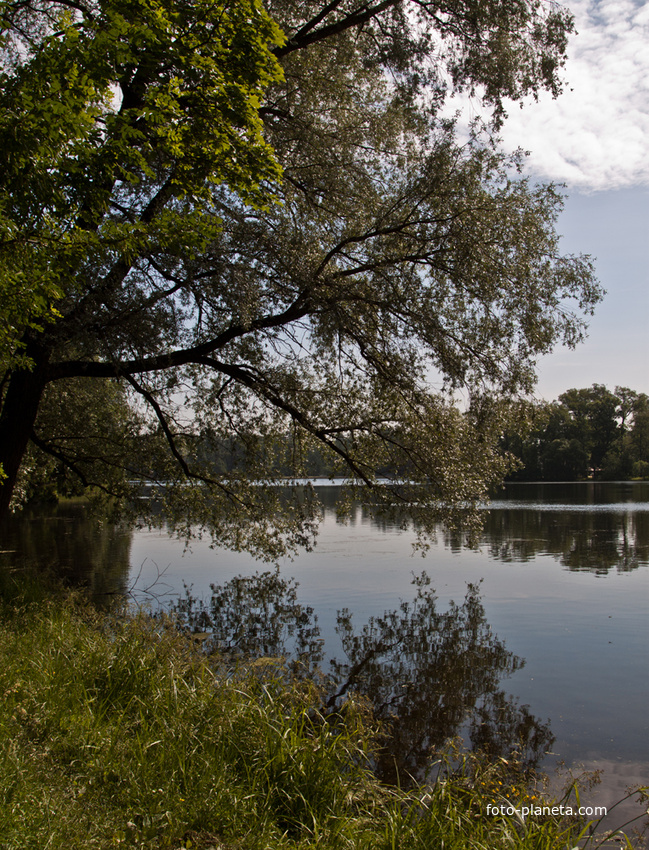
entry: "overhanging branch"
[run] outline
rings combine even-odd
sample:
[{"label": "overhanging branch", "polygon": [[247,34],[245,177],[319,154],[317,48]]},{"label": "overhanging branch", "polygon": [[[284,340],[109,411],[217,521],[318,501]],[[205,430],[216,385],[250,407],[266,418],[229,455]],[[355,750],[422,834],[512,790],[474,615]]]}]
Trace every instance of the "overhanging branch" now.
[{"label": "overhanging branch", "polygon": [[241,366],[221,362],[210,357],[204,357],[196,361],[198,364],[210,366],[216,370],[233,378],[237,381],[262,397],[274,407],[283,411],[308,432],[341,457],[355,474],[370,488],[374,488],[374,483],[354,460],[350,454],[327,436],[327,430],[319,428],[312,423],[303,412],[281,397],[278,391],[267,382],[263,381]]},{"label": "overhanging branch", "polygon": [[126,376],[127,380],[139,395],[143,397],[153,410],[164,434],[172,454],[187,478],[215,487],[225,494],[228,499],[242,506],[250,507],[250,505],[236,495],[221,482],[208,476],[193,472],[177,445],[175,437],[171,430],[161,407],[153,395],[131,376]]},{"label": "overhanging branch", "polygon": [[[385,0],[373,6],[365,4],[355,11],[337,21],[316,29],[312,29],[325,18],[322,13],[316,18],[304,25],[283,47],[279,47],[274,50],[275,55],[280,58],[298,50],[303,49],[313,44],[342,33],[355,27],[360,27],[386,10],[399,4],[403,0]],[[340,4],[332,1],[326,9],[326,15]]]},{"label": "overhanging branch", "polygon": [[266,330],[285,325],[303,318],[310,313],[309,292],[304,290],[286,310],[279,314],[275,314],[253,321],[246,325],[241,324],[233,325],[216,337],[201,344],[155,356],[115,362],[106,362],[74,360],[51,364],[47,371],[47,382],[73,377],[119,378],[169,369],[201,362],[201,358],[209,356],[236,339],[260,330]]}]

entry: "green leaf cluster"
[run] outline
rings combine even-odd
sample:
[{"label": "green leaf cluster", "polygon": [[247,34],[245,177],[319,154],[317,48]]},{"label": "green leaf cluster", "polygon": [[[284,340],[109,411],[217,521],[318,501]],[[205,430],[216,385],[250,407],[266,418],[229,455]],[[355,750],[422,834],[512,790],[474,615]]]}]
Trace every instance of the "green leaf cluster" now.
[{"label": "green leaf cluster", "polygon": [[[265,87],[281,79],[281,69],[271,50],[285,38],[258,2],[172,2],[105,2],[85,5],[49,4],[43,8],[5,1],[0,8],[0,28],[2,53],[0,135],[3,160],[0,182],[0,296],[0,356],[5,363],[15,363],[25,328],[39,329],[57,316],[57,302],[80,291],[75,277],[90,263],[109,264],[113,258],[140,256],[154,245],[177,245],[180,227],[194,234],[184,244],[188,251],[200,246],[216,228],[209,187],[224,183],[252,204],[265,204],[271,195],[268,187],[282,172],[264,137],[258,109]],[[164,216],[117,221],[109,214],[117,192],[154,201],[163,174]],[[184,223],[189,202],[196,227]]]}]

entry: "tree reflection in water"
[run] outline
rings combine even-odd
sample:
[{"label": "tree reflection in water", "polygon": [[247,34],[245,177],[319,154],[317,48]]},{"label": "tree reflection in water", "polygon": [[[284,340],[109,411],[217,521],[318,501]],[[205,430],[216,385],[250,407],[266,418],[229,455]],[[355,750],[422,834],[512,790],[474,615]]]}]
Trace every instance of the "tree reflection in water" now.
[{"label": "tree reflection in water", "polygon": [[[598,486],[591,482],[592,487],[578,484],[556,486],[550,491],[542,485],[523,484],[509,485],[504,498],[498,493],[496,506],[484,511],[484,526],[473,546],[462,529],[449,530],[440,525],[437,529],[437,538],[452,552],[458,554],[477,544],[487,550],[491,559],[511,563],[527,563],[542,555],[551,555],[567,570],[589,572],[604,575],[610,571],[629,572],[649,563],[649,512],[645,509],[649,496],[649,488],[642,486],[630,491],[610,482],[601,482]],[[387,534],[397,528],[414,528],[409,519],[395,508],[389,519],[373,516],[360,504],[355,521]],[[335,513],[335,488],[322,488],[325,508],[332,517]],[[605,499],[617,497],[618,501],[611,504]],[[553,502],[550,497],[553,493],[560,503]]]},{"label": "tree reflection in water", "polygon": [[[533,559],[539,554],[551,554],[566,568],[572,571],[586,571],[604,574],[614,569],[618,572],[628,572],[649,561],[649,513],[640,511],[619,512],[602,510],[523,510],[514,508],[490,511],[486,519],[483,535],[483,540],[493,559],[508,562],[525,562]],[[453,541],[447,536],[445,544],[453,549]]]},{"label": "tree reflection in water", "polygon": [[[323,678],[326,689],[324,710],[332,714],[340,709],[349,693],[361,694],[371,702],[375,717],[383,722],[387,731],[376,759],[376,773],[387,782],[423,780],[432,764],[434,752],[443,748],[450,738],[462,734],[473,748],[479,748],[494,756],[509,756],[515,751],[523,768],[534,768],[554,741],[548,725],[541,722],[500,688],[501,680],[523,666],[524,661],[506,649],[487,623],[478,587],[470,584],[462,604],[452,603],[446,611],[437,611],[437,600],[425,573],[414,579],[416,594],[413,602],[402,602],[399,608],[370,619],[358,632],[354,629],[352,613],[345,609],[337,615],[337,629],[346,658],[332,661]],[[222,586],[212,586],[212,598],[205,604],[188,593],[175,608],[183,623],[202,639],[207,649],[232,658],[291,656],[293,673],[314,676],[322,662],[323,650],[316,615],[297,601],[296,581],[282,579],[276,571],[248,577],[240,576]]]},{"label": "tree reflection in water", "polygon": [[123,597],[128,591],[132,529],[115,524],[103,517],[90,514],[86,504],[75,502],[61,502],[55,505],[26,507],[21,512],[7,516],[0,526],[0,569],[31,572],[59,580],[68,586],[85,588],[92,601],[100,607],[110,604],[114,598]]}]

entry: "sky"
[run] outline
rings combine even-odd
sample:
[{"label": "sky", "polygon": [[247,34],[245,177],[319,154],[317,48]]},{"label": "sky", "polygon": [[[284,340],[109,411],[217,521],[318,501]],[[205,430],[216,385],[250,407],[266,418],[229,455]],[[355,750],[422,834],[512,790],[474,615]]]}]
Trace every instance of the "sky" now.
[{"label": "sky", "polygon": [[567,87],[557,100],[543,96],[521,109],[512,105],[501,135],[506,149],[530,151],[525,168],[531,177],[565,184],[566,205],[558,224],[564,252],[592,254],[599,280],[608,293],[590,323],[588,340],[573,351],[562,347],[539,361],[537,397],[551,400],[570,387],[587,387],[594,383],[626,386],[649,395],[649,1],[613,0],[565,0],[575,18],[577,33],[571,40],[564,75]]}]

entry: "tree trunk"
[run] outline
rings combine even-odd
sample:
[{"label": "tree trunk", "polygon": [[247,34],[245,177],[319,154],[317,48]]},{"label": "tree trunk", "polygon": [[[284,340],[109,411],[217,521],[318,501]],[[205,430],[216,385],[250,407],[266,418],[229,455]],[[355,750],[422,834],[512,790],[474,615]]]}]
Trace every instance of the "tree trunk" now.
[{"label": "tree trunk", "polygon": [[11,375],[0,413],[0,460],[5,476],[0,483],[0,520],[8,513],[17,478],[36,418],[42,394],[47,382],[46,372],[49,359],[42,349],[34,350],[27,349],[27,355],[35,362],[31,370],[17,370]]}]

